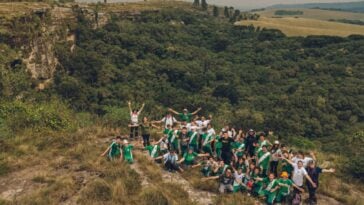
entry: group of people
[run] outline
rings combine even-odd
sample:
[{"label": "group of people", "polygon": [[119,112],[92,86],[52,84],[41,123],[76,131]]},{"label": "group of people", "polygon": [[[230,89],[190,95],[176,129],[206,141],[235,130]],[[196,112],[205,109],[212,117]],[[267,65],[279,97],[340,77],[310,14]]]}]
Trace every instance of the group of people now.
[{"label": "group of people", "polygon": [[[138,129],[140,128],[144,148],[148,153],[151,159],[163,165],[165,169],[172,172],[177,171],[181,172],[199,167],[201,171],[201,180],[210,180],[217,179],[219,183],[219,193],[232,192],[245,192],[255,197],[264,198],[267,205],[278,204],[300,204],[305,180],[309,195],[308,204],[317,204],[316,191],[319,184],[319,175],[324,172],[335,172],[335,169],[322,169],[316,165],[316,157],[312,151],[307,157],[303,151],[294,152],[274,138],[271,132],[256,132],[252,129],[246,132],[241,129],[237,130],[225,125],[220,131],[216,132],[212,125],[212,115],[206,118],[197,116],[201,108],[191,113],[185,108],[182,113],[169,108],[167,114],[161,120],[150,121],[145,116],[140,124],[138,118],[144,106],[144,103],[140,110],[132,110],[130,101],[129,104],[131,120],[130,129],[130,140],[139,135]],[[101,156],[107,155],[111,159],[123,159],[129,163],[133,163],[132,147],[127,139],[117,137]],[[150,127],[163,129],[163,132],[158,140],[150,140]],[[173,115],[177,115],[177,120]]]}]

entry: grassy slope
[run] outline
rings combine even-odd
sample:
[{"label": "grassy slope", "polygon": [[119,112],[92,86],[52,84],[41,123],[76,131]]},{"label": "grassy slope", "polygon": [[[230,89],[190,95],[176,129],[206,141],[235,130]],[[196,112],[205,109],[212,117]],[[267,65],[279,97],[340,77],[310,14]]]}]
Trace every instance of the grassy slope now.
[{"label": "grassy slope", "polygon": [[305,9],[301,8],[297,9],[282,9],[285,10],[299,10],[304,12],[304,15],[297,15],[298,19],[293,16],[278,16],[274,14],[276,10],[281,10],[279,9],[269,9],[262,11],[258,12],[262,17],[257,21],[250,21],[252,20],[237,22],[237,25],[252,25],[263,28],[269,28],[278,29],[282,31],[289,36],[323,35],[342,36],[348,36],[352,34],[359,34],[364,35],[364,26],[355,25],[335,22],[329,22],[326,20],[333,19],[341,19],[360,20],[364,20],[364,13],[358,13],[338,11],[332,11],[313,9]]},{"label": "grassy slope", "polygon": [[303,18],[286,17],[282,18],[274,18],[262,17],[256,21],[252,20],[242,21],[236,23],[236,25],[253,25],[257,27],[266,28],[279,29],[288,36],[297,36],[320,35],[344,36],[348,36],[352,34],[357,34],[364,35],[364,26],[354,25],[342,23],[323,21],[324,20],[319,20]]},{"label": "grassy slope", "polygon": [[291,9],[269,9],[262,11],[256,13],[258,13],[262,16],[267,17],[277,17],[277,15],[275,15],[275,11],[278,10],[291,10],[296,11],[294,10],[299,10],[304,12],[303,15],[299,15],[300,18],[305,18],[321,20],[338,19],[362,20],[364,20],[364,13],[359,13],[340,11],[335,11],[323,10],[315,9],[293,8]]}]

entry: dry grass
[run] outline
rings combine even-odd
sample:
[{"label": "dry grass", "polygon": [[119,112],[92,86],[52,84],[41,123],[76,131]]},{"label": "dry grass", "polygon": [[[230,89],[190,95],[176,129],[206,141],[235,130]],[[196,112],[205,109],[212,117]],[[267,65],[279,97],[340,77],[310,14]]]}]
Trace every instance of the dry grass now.
[{"label": "dry grass", "polygon": [[290,10],[294,11],[298,10],[304,12],[303,15],[297,15],[298,17],[303,18],[315,19],[320,20],[341,19],[360,20],[364,21],[364,15],[363,13],[359,13],[340,11],[332,11],[326,10],[312,9],[296,8],[298,9],[291,8],[293,9],[268,9],[264,11],[256,12],[259,13],[261,16],[266,17],[285,17],[281,15],[276,15],[274,14],[276,10],[286,10],[290,11]]},{"label": "dry grass", "polygon": [[33,10],[36,9],[51,8],[51,6],[50,5],[46,3],[30,2],[14,2],[10,3],[0,3],[0,17],[7,19],[9,19],[23,15],[29,13]]},{"label": "dry grass", "polygon": [[348,36],[354,34],[364,35],[364,26],[355,25],[347,24],[343,23],[331,22],[320,20],[301,18],[288,17],[282,18],[272,18],[262,17],[256,21],[252,20],[248,20],[237,22],[236,21],[236,25],[244,25],[246,26],[253,25],[256,27],[266,28],[273,29],[279,29],[288,36],[297,36],[320,35],[343,36]]}]

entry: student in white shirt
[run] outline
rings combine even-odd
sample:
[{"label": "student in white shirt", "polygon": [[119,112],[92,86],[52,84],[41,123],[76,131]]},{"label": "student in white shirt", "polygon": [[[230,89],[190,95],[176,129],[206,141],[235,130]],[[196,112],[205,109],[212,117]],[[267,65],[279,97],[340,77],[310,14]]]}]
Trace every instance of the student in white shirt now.
[{"label": "student in white shirt", "polygon": [[140,109],[132,109],[131,103],[132,102],[128,101],[128,105],[130,113],[130,118],[131,118],[129,126],[130,128],[130,138],[132,139],[134,137],[138,137],[138,131],[139,123],[138,121],[140,114],[142,111],[145,105],[144,102],[142,105]]}]

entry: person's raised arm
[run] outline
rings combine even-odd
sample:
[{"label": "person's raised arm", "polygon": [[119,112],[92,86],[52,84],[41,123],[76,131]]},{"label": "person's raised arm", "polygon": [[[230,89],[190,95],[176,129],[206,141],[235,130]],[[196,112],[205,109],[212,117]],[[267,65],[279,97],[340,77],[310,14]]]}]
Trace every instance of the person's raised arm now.
[{"label": "person's raised arm", "polygon": [[132,113],[131,102],[132,101],[128,101],[128,106],[130,113]]},{"label": "person's raised arm", "polygon": [[170,108],[167,110],[177,115],[180,113],[176,111],[171,108]]},{"label": "person's raised arm", "polygon": [[201,107],[199,108],[190,114],[195,115],[202,109],[202,108]]},{"label": "person's raised arm", "polygon": [[291,160],[284,157],[282,157],[280,158],[284,160],[293,166],[296,165],[292,162],[294,161],[291,161]]},{"label": "person's raised arm", "polygon": [[335,173],[336,170],[332,168],[328,169],[322,169],[322,172],[325,173]]},{"label": "person's raised arm", "polygon": [[316,157],[313,151],[311,151],[310,154],[311,158],[315,161],[316,161]]},{"label": "person's raised arm", "polygon": [[211,155],[208,153],[204,154],[200,154],[196,155],[199,157],[206,157]]},{"label": "person's raised arm", "polygon": [[140,114],[144,108],[145,104],[146,103],[143,103],[139,111],[138,110],[138,114]]}]

